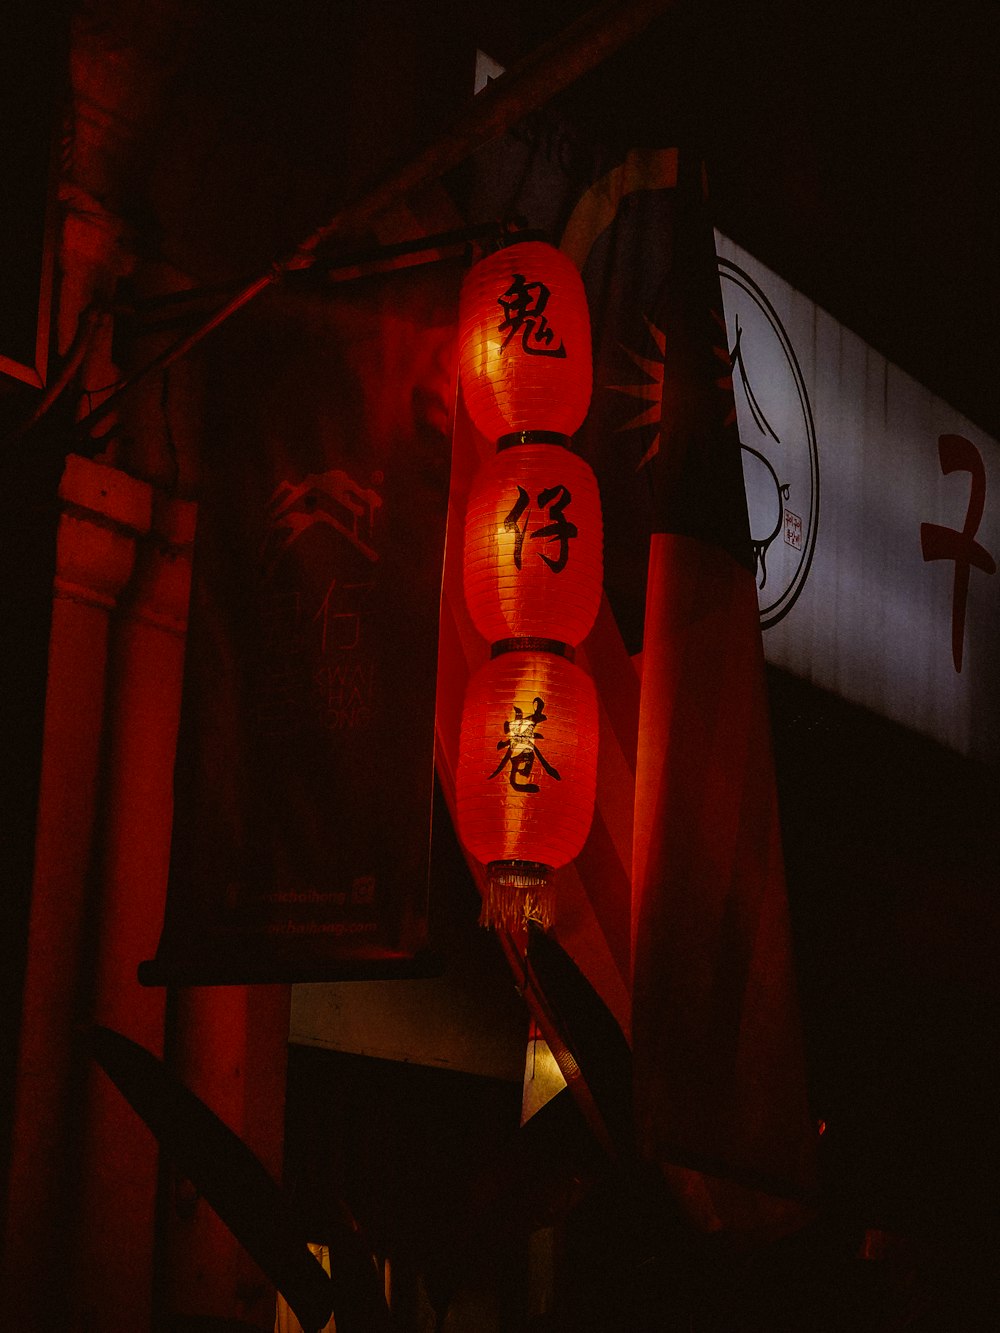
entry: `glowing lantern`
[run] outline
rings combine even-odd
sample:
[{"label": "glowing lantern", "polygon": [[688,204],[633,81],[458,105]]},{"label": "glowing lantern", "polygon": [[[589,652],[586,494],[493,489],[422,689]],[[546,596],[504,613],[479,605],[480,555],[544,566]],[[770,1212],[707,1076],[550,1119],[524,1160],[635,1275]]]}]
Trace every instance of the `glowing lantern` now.
[{"label": "glowing lantern", "polygon": [[589,315],[582,282],[573,264],[550,245],[528,240],[508,246],[476,264],[466,277],[459,306],[460,373],[466,407],[478,430],[497,442],[497,454],[476,479],[466,515],[464,591],[474,624],[493,645],[491,660],[469,682],[463,716],[456,790],[457,827],[465,847],[488,867],[483,923],[517,930],[528,917],[548,926],[553,916],[548,875],[580,853],[589,831],[595,799],[598,721],[594,683],[572,660],[573,647],[590,631],[599,606],[602,588],[602,523],[597,482],[587,464],[569,451],[569,436],[581,426],[589,406],[592,377]]},{"label": "glowing lantern", "polygon": [[481,470],[471,491],[466,518],[464,565],[465,598],[476,629],[490,642],[518,636],[546,637],[576,646],[593,626],[602,593],[602,519],[597,480],[588,464],[565,448],[549,445],[519,445],[499,451]]},{"label": "glowing lantern", "polygon": [[580,275],[573,263],[552,246],[538,241],[527,241],[505,247],[473,266],[463,285],[459,312],[460,372],[466,406],[475,425],[490,440],[524,432],[570,436],[580,427],[588,410],[592,385],[591,336],[588,306]]},{"label": "glowing lantern", "polygon": [[598,724],[596,694],[590,677],[564,655],[527,648],[503,653],[487,662],[470,680],[465,702],[456,789],[458,822],[465,846],[488,867],[489,889],[483,915],[492,923],[514,929],[526,913],[547,926],[552,914],[547,887],[548,872],[566,864],[580,852],[589,831],[595,798]]}]

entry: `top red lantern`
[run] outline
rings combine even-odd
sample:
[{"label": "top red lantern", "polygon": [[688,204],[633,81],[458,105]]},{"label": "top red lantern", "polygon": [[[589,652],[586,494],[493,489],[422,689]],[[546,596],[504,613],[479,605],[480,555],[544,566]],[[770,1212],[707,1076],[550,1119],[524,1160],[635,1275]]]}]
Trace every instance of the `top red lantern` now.
[{"label": "top red lantern", "polygon": [[459,309],[460,373],[466,407],[477,429],[492,441],[523,432],[539,432],[570,436],[578,430],[588,411],[592,387],[591,338],[588,306],[580,274],[572,262],[551,245],[536,240],[509,245],[472,266],[464,281]]}]

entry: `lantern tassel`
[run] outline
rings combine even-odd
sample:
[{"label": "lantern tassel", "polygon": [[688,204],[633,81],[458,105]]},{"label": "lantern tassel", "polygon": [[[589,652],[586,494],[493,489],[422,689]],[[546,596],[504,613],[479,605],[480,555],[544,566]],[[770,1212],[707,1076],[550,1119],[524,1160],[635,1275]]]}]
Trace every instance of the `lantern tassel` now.
[{"label": "lantern tassel", "polygon": [[482,903],[479,924],[489,929],[501,929],[511,933],[523,930],[529,921],[537,923],[543,931],[549,929],[554,919],[554,892],[548,878],[552,868],[538,863],[521,861],[495,861],[488,864],[486,890]]}]

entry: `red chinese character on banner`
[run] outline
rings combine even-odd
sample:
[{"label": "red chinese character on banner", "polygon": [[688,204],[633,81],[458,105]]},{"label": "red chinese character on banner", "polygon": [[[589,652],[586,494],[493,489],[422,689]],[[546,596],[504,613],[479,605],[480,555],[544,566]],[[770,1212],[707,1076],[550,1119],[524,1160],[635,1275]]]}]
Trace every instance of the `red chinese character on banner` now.
[{"label": "red chinese character on banner", "polygon": [[992,556],[974,539],[984,512],[986,489],[985,465],[977,448],[967,438],[957,435],[942,435],[939,439],[939,451],[942,473],[946,475],[956,471],[967,471],[971,478],[970,496],[963,528],[959,530],[928,523],[921,524],[921,545],[924,561],[951,560],[955,562],[952,620],[952,652],[956,672],[962,671],[966,613],[970,571],[973,566],[988,574],[996,574],[996,564]]}]

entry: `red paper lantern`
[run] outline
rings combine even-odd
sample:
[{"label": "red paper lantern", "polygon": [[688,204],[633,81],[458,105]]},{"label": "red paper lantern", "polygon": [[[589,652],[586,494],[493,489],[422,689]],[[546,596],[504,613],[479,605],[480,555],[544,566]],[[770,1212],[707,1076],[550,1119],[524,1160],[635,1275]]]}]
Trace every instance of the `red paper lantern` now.
[{"label": "red paper lantern", "polygon": [[464,563],[465,600],[477,629],[490,642],[517,636],[545,637],[576,646],[589,632],[599,607],[602,590],[603,529],[599,491],[593,471],[583,459],[558,445],[526,445],[502,449],[481,469],[473,485],[466,516]]},{"label": "red paper lantern", "polygon": [[591,678],[564,655],[526,648],[496,655],[470,679],[465,701],[456,784],[457,829],[466,848],[487,866],[489,884],[483,919],[514,930],[528,915],[547,926],[552,914],[547,892],[547,873],[571,861],[581,850],[590,828],[596,788],[598,725],[596,694]]},{"label": "red paper lantern", "polygon": [[472,267],[463,286],[459,313],[460,371],[466,408],[478,430],[498,444],[497,454],[476,479],[467,511],[464,574],[466,599],[476,628],[494,644],[491,661],[470,680],[463,717],[456,794],[458,831],[466,848],[488,868],[482,921],[515,930],[528,918],[551,923],[548,874],[577,856],[589,832],[595,796],[598,725],[594,683],[571,661],[572,649],[591,629],[601,598],[603,537],[599,494],[592,470],[565,447],[586,416],[592,384],[590,322],[583,284],[573,263],[548,244],[527,240],[502,249]]},{"label": "red paper lantern", "polygon": [[467,410],[478,429],[491,440],[526,431],[572,435],[582,423],[589,407],[592,381],[590,320],[585,292],[578,270],[569,259],[547,243],[526,240],[503,248],[472,266],[463,285],[459,309],[460,373]]}]

